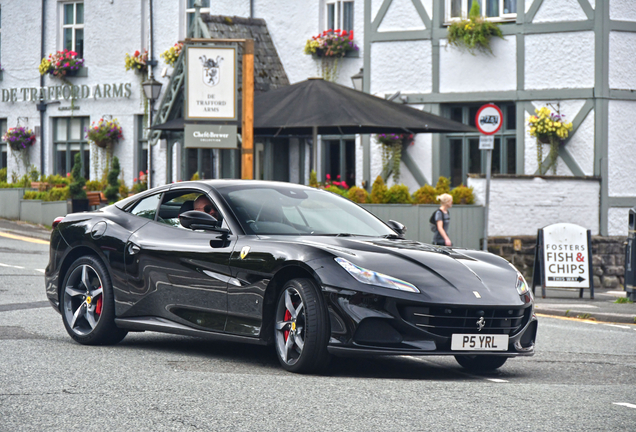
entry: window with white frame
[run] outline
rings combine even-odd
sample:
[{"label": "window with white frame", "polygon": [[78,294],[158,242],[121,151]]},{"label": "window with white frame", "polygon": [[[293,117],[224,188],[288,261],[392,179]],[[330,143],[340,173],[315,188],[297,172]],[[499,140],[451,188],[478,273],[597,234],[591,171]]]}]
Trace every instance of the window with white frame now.
[{"label": "window with white frame", "polygon": [[517,0],[445,0],[446,20],[448,22],[467,18],[473,2],[478,2],[480,6],[480,10],[483,17],[494,20],[509,20],[516,19],[517,11]]},{"label": "window with white frame", "polygon": [[67,3],[62,3],[62,49],[78,52],[78,57],[83,58],[84,40],[84,2],[69,2]]},{"label": "window with white frame", "polygon": [[53,119],[53,149],[54,153],[53,158],[55,166],[54,173],[64,176],[71,172],[74,161],[75,155],[79,153],[81,157],[82,165],[81,173],[86,179],[90,178],[89,167],[90,169],[90,148],[86,138],[85,130],[89,125],[89,117],[61,117]]},{"label": "window with white frame", "polygon": [[[195,10],[194,6],[195,0],[187,0],[186,11],[186,34],[190,27],[195,16]],[[205,13],[210,14],[210,0],[201,0],[201,6],[200,13],[203,14]]]},{"label": "window with white frame", "polygon": [[[467,183],[467,174],[486,174],[486,160],[479,148],[479,132],[471,133],[449,133],[445,135],[446,144],[442,146],[441,161],[441,174],[450,179],[452,188]],[[503,124],[501,130],[495,134],[491,170],[491,174],[516,174],[516,105],[510,101],[505,103],[497,103],[503,114]],[[482,104],[471,104],[469,105],[448,105],[443,108],[443,115],[451,119],[476,128],[475,119],[477,112]]]},{"label": "window with white frame", "polygon": [[331,29],[334,30],[338,29],[350,31],[353,30],[354,24],[354,1],[335,1],[329,0],[325,2],[326,11],[325,9],[325,30]]}]

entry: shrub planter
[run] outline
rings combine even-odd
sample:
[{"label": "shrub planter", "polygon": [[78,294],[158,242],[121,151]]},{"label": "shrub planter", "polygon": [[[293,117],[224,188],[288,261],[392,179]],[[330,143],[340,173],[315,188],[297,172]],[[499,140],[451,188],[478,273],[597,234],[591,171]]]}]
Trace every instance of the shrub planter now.
[{"label": "shrub planter", "polygon": [[[395,220],[407,226],[406,238],[431,244],[433,235],[430,227],[429,218],[434,211],[439,208],[439,205],[384,204],[361,204],[361,206],[385,222],[389,220]],[[454,246],[472,249],[480,249],[480,242],[483,236],[484,207],[475,205],[454,205],[450,210],[451,218],[449,234]]]},{"label": "shrub planter", "polygon": [[87,199],[71,199],[67,200],[67,205],[68,213],[73,213],[89,211],[89,200]]}]

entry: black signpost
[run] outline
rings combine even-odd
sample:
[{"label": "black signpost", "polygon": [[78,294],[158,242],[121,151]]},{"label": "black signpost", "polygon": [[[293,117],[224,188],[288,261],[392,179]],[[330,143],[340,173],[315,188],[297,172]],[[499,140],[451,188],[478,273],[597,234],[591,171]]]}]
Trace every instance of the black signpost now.
[{"label": "black signpost", "polygon": [[560,223],[552,225],[539,229],[537,235],[537,240],[534,257],[534,264],[532,280],[532,290],[534,295],[536,285],[541,285],[542,298],[546,298],[546,288],[579,289],[579,298],[583,298],[583,289],[590,288],[590,298],[594,300],[594,290],[592,260],[592,254],[591,231],[577,225]]}]

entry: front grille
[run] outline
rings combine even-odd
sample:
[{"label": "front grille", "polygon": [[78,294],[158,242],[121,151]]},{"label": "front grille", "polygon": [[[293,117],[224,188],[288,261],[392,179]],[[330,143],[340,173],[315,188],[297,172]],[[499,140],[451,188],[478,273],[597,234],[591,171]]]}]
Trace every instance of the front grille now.
[{"label": "front grille", "polygon": [[[502,334],[515,335],[530,319],[531,308],[493,308],[432,306],[428,307],[416,306],[405,306],[400,308],[400,312],[404,320],[420,328],[436,335],[448,337],[455,333],[494,334]],[[480,332],[478,322],[483,316],[483,326]]]}]

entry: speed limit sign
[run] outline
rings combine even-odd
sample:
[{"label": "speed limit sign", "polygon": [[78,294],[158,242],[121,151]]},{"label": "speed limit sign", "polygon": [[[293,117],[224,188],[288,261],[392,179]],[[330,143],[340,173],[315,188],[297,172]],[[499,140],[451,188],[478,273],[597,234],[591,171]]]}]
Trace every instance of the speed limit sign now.
[{"label": "speed limit sign", "polygon": [[493,135],[501,129],[503,116],[502,112],[495,104],[485,104],[477,112],[475,120],[477,129],[483,134],[488,135]]}]

